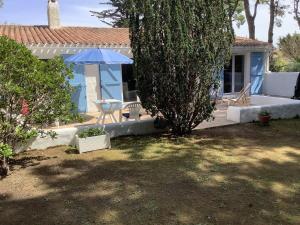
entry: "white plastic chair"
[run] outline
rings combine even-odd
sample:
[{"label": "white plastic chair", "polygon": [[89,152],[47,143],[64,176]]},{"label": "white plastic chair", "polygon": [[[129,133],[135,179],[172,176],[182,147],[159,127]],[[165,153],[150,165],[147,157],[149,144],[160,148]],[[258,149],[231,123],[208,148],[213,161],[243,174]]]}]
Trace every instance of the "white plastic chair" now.
[{"label": "white plastic chair", "polygon": [[96,101],[96,103],[100,105],[100,115],[97,120],[97,124],[99,124],[101,120],[102,120],[101,124],[104,125],[105,119],[107,115],[110,117],[111,121],[117,123],[122,121],[117,121],[117,120],[114,115],[115,112],[118,111],[120,112],[122,109],[122,102],[118,100],[112,99],[107,99],[109,100]]},{"label": "white plastic chair", "polygon": [[135,103],[130,103],[124,107],[124,110],[128,110],[128,113],[123,113],[122,115],[126,118],[126,122],[127,121],[131,119],[138,121],[140,120],[142,107],[141,103],[137,102],[133,102]]}]

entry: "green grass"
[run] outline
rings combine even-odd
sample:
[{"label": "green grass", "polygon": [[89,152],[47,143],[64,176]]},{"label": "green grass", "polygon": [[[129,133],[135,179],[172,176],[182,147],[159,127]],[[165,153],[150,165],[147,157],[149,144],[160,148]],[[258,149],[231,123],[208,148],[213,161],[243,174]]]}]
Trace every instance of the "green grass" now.
[{"label": "green grass", "polygon": [[270,127],[262,127],[256,124],[249,124],[198,131],[191,136],[182,138],[176,138],[166,135],[162,136],[132,137],[119,138],[112,141],[113,147],[112,151],[98,151],[81,155],[73,154],[66,146],[42,151],[35,151],[21,154],[11,176],[0,182],[0,220],[5,224],[141,224],[184,224],[193,225],[201,224],[210,225],[214,224],[235,225],[241,224],[258,225],[272,224],[277,225],[300,224],[300,120],[281,120],[272,122]]}]

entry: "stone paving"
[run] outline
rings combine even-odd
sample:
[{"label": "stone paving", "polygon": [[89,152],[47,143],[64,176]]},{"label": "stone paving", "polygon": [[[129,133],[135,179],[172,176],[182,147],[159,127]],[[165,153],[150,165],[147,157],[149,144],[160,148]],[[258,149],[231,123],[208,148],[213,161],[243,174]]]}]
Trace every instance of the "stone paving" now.
[{"label": "stone paving", "polygon": [[[227,120],[227,105],[223,104],[218,104],[217,106],[217,110],[215,111],[213,115],[214,115],[215,119],[210,121],[205,121],[199,125],[196,129],[204,129],[208,128],[224,126],[236,124],[236,122],[231,121]],[[89,113],[82,115],[84,119],[84,122],[80,123],[76,123],[65,125],[61,125],[59,128],[65,128],[83,126],[96,124],[99,114],[98,112],[96,113]],[[144,120],[152,118],[144,112],[140,120]],[[105,119],[105,124],[113,123],[113,121],[107,116],[106,121]],[[115,116],[118,120],[119,116],[118,111],[117,113],[116,111]],[[54,129],[59,127],[51,127],[51,129]]]}]

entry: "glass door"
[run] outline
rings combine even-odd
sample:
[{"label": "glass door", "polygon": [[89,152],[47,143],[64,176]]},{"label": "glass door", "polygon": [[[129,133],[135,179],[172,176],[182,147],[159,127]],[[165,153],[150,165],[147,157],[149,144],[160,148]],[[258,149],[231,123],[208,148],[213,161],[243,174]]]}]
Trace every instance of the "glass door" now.
[{"label": "glass door", "polygon": [[234,55],[231,60],[229,64],[224,67],[224,93],[227,94],[233,93],[240,92],[244,86],[244,56],[242,55]]},{"label": "glass door", "polygon": [[230,93],[234,92],[232,91],[232,87],[233,79],[232,81],[233,73],[233,59],[231,59],[229,64],[225,65],[224,70],[224,93]]},{"label": "glass door", "polygon": [[235,56],[234,57],[234,88],[233,92],[239,92],[243,89],[244,85],[244,56],[242,55],[237,55]]}]

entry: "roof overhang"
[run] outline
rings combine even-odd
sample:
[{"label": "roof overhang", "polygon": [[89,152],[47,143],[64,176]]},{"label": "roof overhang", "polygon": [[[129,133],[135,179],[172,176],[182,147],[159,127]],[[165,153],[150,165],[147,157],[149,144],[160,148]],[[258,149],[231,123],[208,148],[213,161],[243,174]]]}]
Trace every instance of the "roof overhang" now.
[{"label": "roof overhang", "polygon": [[71,44],[27,44],[26,47],[31,50],[34,55],[41,59],[50,59],[56,56],[70,54],[70,55],[79,53],[80,52],[87,49],[96,48],[104,48],[111,49],[129,57],[132,58],[131,48],[126,45],[112,45],[108,44],[100,45],[93,45]]},{"label": "roof overhang", "polygon": [[234,46],[232,50],[232,51],[234,54],[252,52],[264,52],[268,53],[272,51],[273,49],[274,48],[270,45],[266,45],[268,46]]},{"label": "roof overhang", "polygon": [[[26,44],[27,48],[31,50],[34,55],[41,59],[50,59],[56,56],[67,54],[75,54],[80,52],[86,49],[97,48],[104,48],[111,49],[118,52],[131,58],[133,57],[131,49],[128,45],[115,45],[107,44],[99,45],[91,44],[93,45],[73,44]],[[234,46],[232,49],[233,54],[244,54],[248,52],[264,52],[269,53],[274,49],[270,46]]]}]

